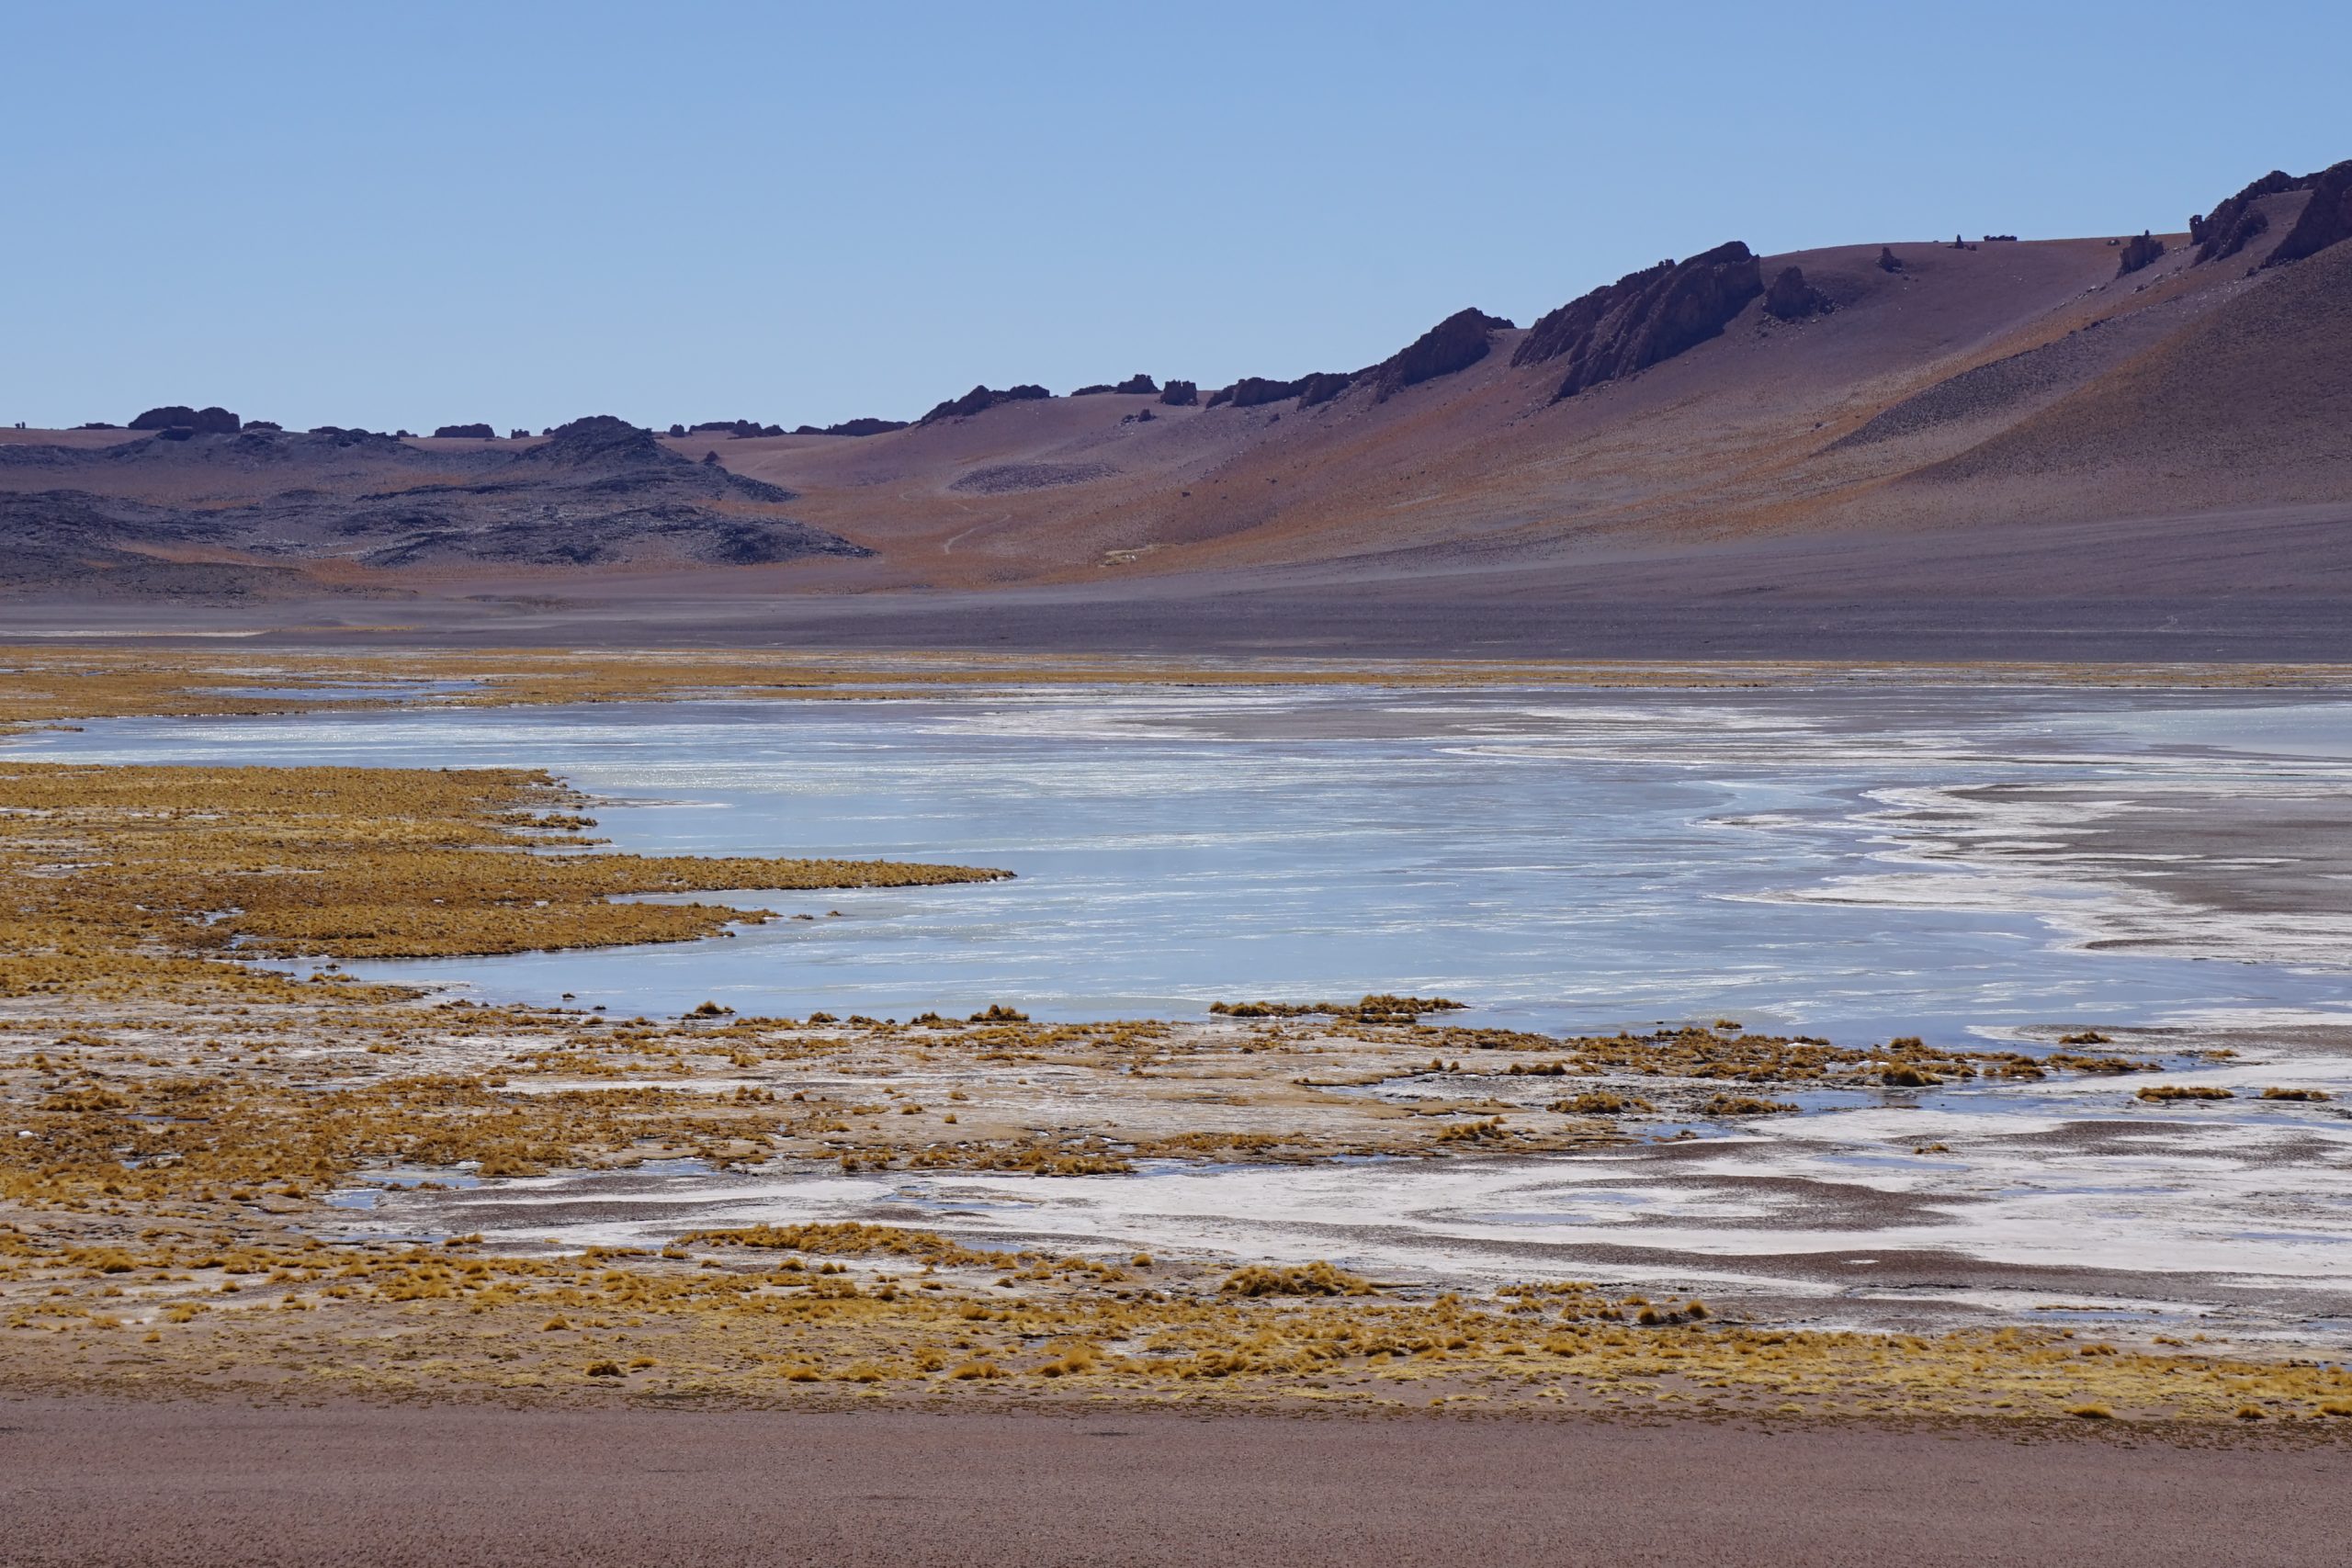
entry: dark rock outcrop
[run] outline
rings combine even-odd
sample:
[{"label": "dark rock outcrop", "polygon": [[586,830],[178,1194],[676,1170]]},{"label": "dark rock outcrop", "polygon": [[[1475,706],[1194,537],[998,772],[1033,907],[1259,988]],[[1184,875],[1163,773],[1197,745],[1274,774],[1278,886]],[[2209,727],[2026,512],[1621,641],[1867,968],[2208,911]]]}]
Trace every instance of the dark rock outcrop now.
[{"label": "dark rock outcrop", "polygon": [[960,398],[942,402],[926,413],[919,423],[927,425],[943,419],[971,416],[1004,403],[1049,398],[1051,394],[1041,385],[1023,384],[998,390],[980,384]]},{"label": "dark rock outcrop", "polygon": [[1112,389],[1116,393],[1133,395],[1156,395],[1161,389],[1151,376],[1142,373],[1138,373],[1114,386]]},{"label": "dark rock outcrop", "polygon": [[684,434],[725,433],[735,437],[750,437],[766,435],[780,435],[786,433],[779,424],[763,424],[758,422],[739,419],[730,421],[718,421],[697,423]]},{"label": "dark rock outcrop", "polygon": [[1159,394],[1159,403],[1165,406],[1194,406],[1199,400],[1197,384],[1189,380],[1170,380]]},{"label": "dark rock outcrop", "polygon": [[2312,193],[2296,223],[2278,243],[2264,264],[2266,267],[2284,265],[2352,237],[2352,159],[2307,176],[2303,184]]},{"label": "dark rock outcrop", "polygon": [[1358,376],[1352,373],[1313,373],[1296,382],[1299,392],[1299,405],[1302,409],[1314,407],[1333,400],[1357,381]]},{"label": "dark rock outcrop", "polygon": [[1881,270],[1889,273],[1897,273],[1904,270],[1905,263],[1892,251],[1891,247],[1883,245],[1876,265]]},{"label": "dark rock outcrop", "polygon": [[435,438],[465,438],[489,440],[497,438],[493,427],[484,422],[466,424],[454,424],[436,427],[434,433]]},{"label": "dark rock outcrop", "polygon": [[166,405],[145,411],[136,417],[128,427],[133,430],[154,431],[184,429],[196,434],[237,434],[242,423],[236,415],[216,405],[198,410],[183,405]]},{"label": "dark rock outcrop", "polygon": [[1212,393],[1207,400],[1207,407],[1214,408],[1228,404],[1237,408],[1248,408],[1260,406],[1296,396],[1302,388],[1299,381],[1284,381],[1249,376]]},{"label": "dark rock outcrop", "polygon": [[964,493],[998,494],[1083,484],[1115,475],[1119,470],[1105,463],[1069,463],[1027,462],[989,466],[965,473],[948,485],[949,491]]},{"label": "dark rock outcrop", "polygon": [[2195,265],[2233,256],[2269,228],[2268,215],[2257,205],[2266,197],[2305,188],[2304,183],[2277,169],[2246,186],[2202,217],[2192,215],[2189,221],[2190,240],[2198,245]]},{"label": "dark rock outcrop", "polygon": [[264,420],[248,420],[242,423],[242,432],[255,432],[273,433],[282,431],[283,427],[279,423]]},{"label": "dark rock outcrop", "polygon": [[1836,309],[1834,303],[1826,294],[1806,282],[1801,268],[1792,265],[1782,268],[1765,292],[1765,308],[1768,313],[1781,321],[1794,321],[1826,313]]},{"label": "dark rock outcrop", "polygon": [[909,428],[910,422],[890,420],[875,417],[858,417],[824,427],[822,434],[840,436],[863,437]]},{"label": "dark rock outcrop", "polygon": [[399,441],[394,437],[358,427],[348,428],[325,425],[312,428],[307,434],[327,437],[335,448],[365,447],[374,452],[388,456],[401,450]]},{"label": "dark rock outcrop", "polygon": [[1555,401],[1675,356],[1721,333],[1727,323],[1764,291],[1759,262],[1744,243],[1735,241],[1679,263],[1666,261],[1587,294],[1537,320],[1513,355],[1513,366],[1539,365],[1566,357],[1567,369],[1553,398]]},{"label": "dark rock outcrop", "polygon": [[662,446],[652,432],[611,415],[585,416],[552,429],[544,442],[517,455],[517,461],[563,467],[635,467],[684,464],[684,460]]},{"label": "dark rock outcrop", "polygon": [[2119,258],[2118,277],[2127,276],[2151,265],[2166,253],[2165,243],[2144,231],[2142,235],[2127,240],[2121,248]]},{"label": "dark rock outcrop", "polygon": [[1068,395],[1073,398],[1113,393],[1114,389],[1111,383],[1096,383],[1078,387]]},{"label": "dark rock outcrop", "polygon": [[1491,316],[1475,309],[1465,309],[1446,318],[1413,343],[1372,369],[1369,376],[1378,389],[1376,400],[1384,400],[1401,389],[1463,370],[1487,357],[1492,333],[1513,327],[1508,319]]}]

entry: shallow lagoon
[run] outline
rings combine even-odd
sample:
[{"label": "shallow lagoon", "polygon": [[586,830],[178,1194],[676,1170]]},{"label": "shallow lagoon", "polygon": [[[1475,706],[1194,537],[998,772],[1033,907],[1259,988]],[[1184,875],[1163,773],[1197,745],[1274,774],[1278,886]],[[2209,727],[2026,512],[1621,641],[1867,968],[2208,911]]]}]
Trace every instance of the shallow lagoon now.
[{"label": "shallow lagoon", "polygon": [[[61,760],[545,766],[601,798],[602,831],[631,851],[865,855],[994,864],[1020,874],[1009,884],[761,899],[789,918],[695,944],[357,968],[368,976],[463,985],[478,997],[674,1013],[710,997],[748,1013],[895,1015],[1012,1002],[1043,1018],[1199,1017],[1212,998],[1442,992],[1476,1004],[1467,1021],[1575,1030],[1716,1016],[1848,1040],[1916,1032],[1943,1044],[2041,1026],[2182,1025],[2136,1055],[2223,1037],[2245,1049],[2234,1063],[2175,1064],[2166,1079],[2233,1086],[2239,1099],[2183,1108],[2135,1103],[2132,1082],[2101,1078],[1810,1097],[1807,1114],[1736,1125],[1630,1122],[1634,1143],[1551,1158],[1343,1162],[1304,1168],[1148,1166],[1136,1176],[1053,1179],[977,1172],[844,1174],[786,1162],[746,1175],[684,1167],[491,1182],[456,1192],[375,1185],[345,1202],[357,1234],[648,1243],[701,1225],[827,1218],[918,1224],[989,1244],[1093,1245],[1342,1262],[1368,1272],[1449,1280],[1573,1276],[1721,1294],[1778,1320],[1914,1326],[2052,1314],[2328,1348],[2352,1346],[2352,1085],[2344,913],[2243,919],[2153,892],[2070,845],[2064,824],[2127,796],[2245,805],[2352,797],[2352,702],[2334,696],[1838,685],[1748,691],[1035,690],[928,700],[402,710],[255,719],[113,721],[18,739],[12,752]],[[2227,883],[2234,862],[2324,885],[2337,863],[2278,837],[2222,844],[2157,832],[2148,860]],[[2251,1097],[2279,1081],[2328,1088],[2335,1102],[2283,1105]],[[1439,1079],[1366,1089],[1387,1096],[1502,1091]],[[2021,807],[1967,792],[2015,784],[2062,787]]]},{"label": "shallow lagoon", "polygon": [[[711,998],[748,1013],[907,1015],[1011,1001],[1043,1018],[1198,1017],[1214,998],[1350,997],[1378,989],[1454,996],[1476,1004],[1466,1021],[1573,1030],[1714,1016],[1838,1037],[1916,1032],[1943,1042],[2029,1025],[2152,1022],[2190,1013],[2332,1014],[2345,997],[2342,960],[2244,963],[2084,949],[2121,893],[2063,877],[1925,859],[1896,803],[1956,787],[2005,782],[2161,784],[2210,794],[2352,786],[2352,701],[2295,695],[1835,686],[1745,691],[1038,690],[937,700],[617,705],[563,709],[434,709],[247,719],[110,721],[15,741],[14,753],[83,760],[545,766],[599,797],[600,832],[631,851],[871,856],[995,864],[1020,875],[996,886],[770,897],[784,919],[679,947],[357,966],[365,976],[464,985],[481,999],[550,1001],[564,993],[624,1012],[675,1012]],[[2165,911],[2128,899],[2140,927]]]}]

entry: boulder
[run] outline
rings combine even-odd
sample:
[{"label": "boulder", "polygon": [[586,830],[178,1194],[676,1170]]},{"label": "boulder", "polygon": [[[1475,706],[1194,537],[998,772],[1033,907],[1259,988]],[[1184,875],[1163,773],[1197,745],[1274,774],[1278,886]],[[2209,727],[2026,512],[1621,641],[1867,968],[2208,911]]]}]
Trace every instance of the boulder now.
[{"label": "boulder", "polygon": [[217,406],[198,410],[183,405],[166,405],[145,411],[131,422],[130,429],[158,431],[179,427],[196,434],[237,434],[241,427],[241,422],[235,414]]},{"label": "boulder", "polygon": [[1565,358],[1567,364],[1554,401],[1651,367],[1720,334],[1727,323],[1764,291],[1759,262],[1744,243],[1735,241],[1679,263],[1668,260],[1594,290],[1537,320],[1514,354],[1513,366],[1540,365]]},{"label": "boulder", "polygon": [[2166,252],[2165,243],[2144,231],[2142,235],[2127,240],[2120,249],[2117,276],[2120,277],[2143,269],[2160,259]]},{"label": "boulder", "polygon": [[1376,400],[1384,400],[1403,389],[1457,372],[1487,357],[1492,333],[1513,326],[1508,319],[1489,316],[1473,307],[1452,314],[1390,358],[1372,368],[1371,375],[1378,389]]},{"label": "boulder", "polygon": [[1894,273],[1903,271],[1905,265],[1890,247],[1883,245],[1876,265],[1883,272]]},{"label": "boulder", "polygon": [[1116,393],[1133,395],[1156,395],[1161,389],[1148,374],[1138,373],[1114,386],[1112,389]]},{"label": "boulder", "polygon": [[496,438],[496,433],[491,425],[485,423],[445,425],[436,428],[434,433],[435,438],[465,438],[489,440]]},{"label": "boulder", "polygon": [[1199,400],[1197,384],[1189,380],[1170,380],[1161,390],[1159,400],[1163,406],[1195,406]]},{"label": "boulder", "polygon": [[1828,296],[1806,282],[1800,267],[1792,265],[1782,268],[1766,290],[1765,308],[1768,313],[1781,321],[1793,321],[1829,312],[1836,307]]}]

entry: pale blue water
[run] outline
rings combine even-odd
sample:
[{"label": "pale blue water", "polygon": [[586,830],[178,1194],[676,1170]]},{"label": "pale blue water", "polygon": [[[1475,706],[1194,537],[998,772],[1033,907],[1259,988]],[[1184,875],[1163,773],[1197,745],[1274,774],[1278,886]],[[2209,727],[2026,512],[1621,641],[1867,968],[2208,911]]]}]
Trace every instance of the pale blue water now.
[{"label": "pale blue water", "polygon": [[[1473,1001],[1469,1021],[1574,1029],[1717,1016],[1839,1037],[1911,1032],[1950,1041],[1973,1027],[2149,1021],[2188,1009],[2340,1009],[2348,989],[2343,970],[2072,951],[2049,923],[2019,909],[1879,908],[1773,900],[1892,866],[1872,857],[1896,852],[1870,792],[2008,780],[2157,779],[2225,791],[2254,781],[2352,782],[2352,704],[2340,697],[1840,687],[1745,692],[1055,690],[993,697],[838,703],[712,703],[107,722],[8,742],[10,755],[80,760],[542,766],[602,796],[600,831],[626,850],[931,859],[1012,869],[1010,884],[756,898],[788,919],[699,943],[503,959],[356,965],[366,976],[467,984],[481,999],[604,1003],[618,1013],[676,1012],[709,998],[748,1013],[906,1016],[1008,1002],[1051,1018],[1195,1017],[1216,998],[1322,998],[1392,989]],[[1983,887],[1954,873],[1955,903],[1983,902]]]}]

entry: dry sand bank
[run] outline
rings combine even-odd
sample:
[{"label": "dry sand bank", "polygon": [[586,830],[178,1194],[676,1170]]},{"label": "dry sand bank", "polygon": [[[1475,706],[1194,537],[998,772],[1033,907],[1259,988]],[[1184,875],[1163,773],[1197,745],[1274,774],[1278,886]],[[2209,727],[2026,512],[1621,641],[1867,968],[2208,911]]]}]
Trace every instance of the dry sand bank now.
[{"label": "dry sand bank", "polygon": [[2335,1564],[2352,1523],[2352,1455],[2341,1449],[2219,1450],[2069,1432],[2041,1443],[1977,1433],[1405,1418],[1374,1422],[1077,1412],[1023,1415],[358,1407],[287,1408],[34,1399],[0,1404],[0,1506],[13,1522],[1,1558],[17,1565],[367,1562],[379,1565],[699,1564],[728,1561],[904,1568],[931,1564],[1470,1563],[1955,1564]]}]

